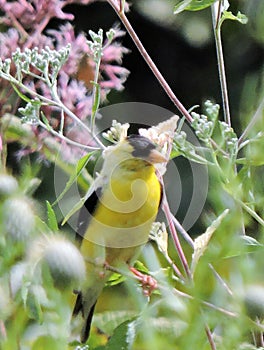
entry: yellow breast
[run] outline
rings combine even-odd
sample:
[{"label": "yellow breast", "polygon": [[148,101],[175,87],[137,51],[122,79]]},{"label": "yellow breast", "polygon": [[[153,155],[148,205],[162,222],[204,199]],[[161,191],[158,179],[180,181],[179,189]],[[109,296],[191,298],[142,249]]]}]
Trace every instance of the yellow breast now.
[{"label": "yellow breast", "polygon": [[103,190],[102,196],[100,199],[85,235],[81,249],[84,253],[91,248],[91,243],[109,248],[130,248],[145,244],[147,242],[151,226],[156,217],[159,206],[161,194],[160,185],[155,172],[155,168],[148,163],[139,160],[135,161],[131,160],[113,171],[111,175],[111,180]]}]

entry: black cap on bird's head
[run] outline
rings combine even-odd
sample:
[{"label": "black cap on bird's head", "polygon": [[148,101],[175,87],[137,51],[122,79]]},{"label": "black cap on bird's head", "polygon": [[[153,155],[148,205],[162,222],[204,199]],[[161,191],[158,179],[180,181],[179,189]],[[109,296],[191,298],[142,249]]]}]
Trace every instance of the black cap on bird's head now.
[{"label": "black cap on bird's head", "polygon": [[143,136],[139,135],[131,135],[127,137],[127,140],[130,145],[133,149],[132,154],[134,157],[143,159],[148,161],[151,163],[158,163],[167,162],[167,160],[157,149],[156,145],[153,143],[147,138]]}]

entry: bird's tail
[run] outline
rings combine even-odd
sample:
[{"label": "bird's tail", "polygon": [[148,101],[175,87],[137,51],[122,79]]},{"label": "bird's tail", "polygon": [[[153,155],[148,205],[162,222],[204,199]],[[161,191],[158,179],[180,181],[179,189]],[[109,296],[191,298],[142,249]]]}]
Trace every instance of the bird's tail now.
[{"label": "bird's tail", "polygon": [[105,281],[102,278],[102,281],[96,283],[92,286],[88,287],[85,291],[75,291],[77,297],[73,311],[73,316],[77,316],[80,312],[84,320],[83,327],[82,327],[80,339],[82,343],[86,342],[89,336],[91,327],[92,320],[97,300],[104,286]]},{"label": "bird's tail", "polygon": [[97,301],[92,305],[92,307],[90,309],[88,314],[83,325],[81,332],[81,342],[84,343],[86,342],[89,336],[91,327],[92,320],[96,303]]}]

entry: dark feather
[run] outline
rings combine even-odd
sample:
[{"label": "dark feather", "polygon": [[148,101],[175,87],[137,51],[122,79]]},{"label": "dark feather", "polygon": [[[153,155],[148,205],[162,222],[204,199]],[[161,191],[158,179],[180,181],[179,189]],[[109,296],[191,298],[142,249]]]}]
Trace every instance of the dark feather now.
[{"label": "dark feather", "polygon": [[[84,343],[86,342],[89,336],[91,327],[92,320],[96,303],[96,301],[91,308],[83,326],[81,334],[81,342]],[[83,318],[84,316],[84,309],[82,292],[80,291],[76,291],[75,289],[74,293],[78,295],[77,296],[76,302],[73,311],[72,315],[75,316],[76,316],[81,312]]]},{"label": "dark feather", "polygon": [[86,318],[84,326],[82,330],[81,337],[81,342],[84,343],[86,342],[89,336],[91,327],[91,324],[93,316],[96,303],[96,301],[93,306],[91,308],[87,318]]},{"label": "dark feather", "polygon": [[76,301],[72,314],[72,316],[77,316],[79,313],[80,311],[82,314],[82,316],[84,316],[83,313],[84,313],[83,310],[82,293],[81,291],[75,290],[74,289],[74,294],[77,294],[77,298]]},{"label": "dark feather", "polygon": [[81,209],[79,214],[76,233],[76,241],[80,246],[92,216],[94,213],[96,209],[99,199],[101,196],[101,192],[102,192],[101,188],[98,188],[97,190],[93,192],[89,198],[86,201],[84,205]]}]

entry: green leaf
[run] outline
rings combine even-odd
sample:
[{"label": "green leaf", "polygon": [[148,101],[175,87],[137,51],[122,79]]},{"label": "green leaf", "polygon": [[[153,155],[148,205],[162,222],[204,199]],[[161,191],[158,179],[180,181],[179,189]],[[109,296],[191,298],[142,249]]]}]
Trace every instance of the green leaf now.
[{"label": "green leaf", "polygon": [[65,349],[63,342],[62,343],[61,339],[56,339],[51,336],[51,334],[47,334],[49,335],[42,335],[37,338],[34,342],[31,348],[31,350],[47,350],[45,349],[60,350]]},{"label": "green leaf", "polygon": [[135,268],[139,271],[146,274],[149,274],[149,270],[148,269],[141,261],[137,260],[134,265],[134,269]]},{"label": "green leaf", "polygon": [[51,127],[49,123],[49,121],[43,112],[41,110],[40,114],[41,112],[41,116],[44,123],[49,131],[51,131],[52,128]]},{"label": "green leaf", "polygon": [[106,350],[115,350],[119,349],[126,350],[131,350],[136,334],[136,320],[135,318],[131,320],[128,320],[120,324],[115,330],[106,347]]},{"label": "green leaf", "polygon": [[174,10],[174,14],[177,14],[185,10],[186,10],[187,7],[191,4],[192,0],[183,0],[185,1],[181,1],[179,4],[175,5]]},{"label": "green leaf", "polygon": [[78,201],[68,213],[65,217],[61,225],[63,226],[69,219],[72,215],[74,215],[77,211],[81,209],[85,202],[87,198],[85,197],[84,197],[79,200],[81,201]]},{"label": "green leaf", "polygon": [[118,273],[113,273],[109,279],[108,280],[106,284],[106,286],[113,286],[121,283],[126,280],[126,277],[125,276]]},{"label": "green leaf", "polygon": [[197,153],[198,147],[194,146],[193,144],[186,140],[186,138],[179,134],[176,134],[173,141],[173,148],[170,156],[170,160],[180,155],[196,163],[201,164],[207,165],[212,163]]},{"label": "green leaf", "polygon": [[56,216],[54,211],[49,201],[46,201],[47,211],[48,227],[53,231],[58,231],[58,226]]},{"label": "green leaf", "polygon": [[230,11],[224,11],[221,20],[221,24],[225,19],[233,20],[237,21],[243,24],[245,24],[249,21],[248,20],[247,16],[243,14],[239,11],[238,11],[237,15],[235,15]]},{"label": "green leaf", "polygon": [[177,4],[174,8],[174,14],[177,14],[185,10],[191,11],[195,11],[202,10],[212,5],[216,0],[184,0]]},{"label": "green leaf", "polygon": [[211,225],[206,229],[206,232],[199,236],[194,240],[194,251],[192,255],[192,259],[191,270],[193,274],[199,260],[204,253],[207,248],[207,247],[212,236],[215,231],[219,226],[224,218],[228,213],[230,209],[225,209],[222,214],[217,217],[217,219],[213,221]]},{"label": "green leaf", "polygon": [[30,289],[28,294],[27,296],[27,300],[26,304],[28,311],[29,316],[30,318],[35,320],[40,323],[43,321],[43,314],[40,303],[38,295],[36,294],[34,289]]},{"label": "green leaf", "polygon": [[19,97],[23,100],[28,103],[32,100],[31,99],[25,95],[19,90],[15,84],[11,83],[12,87]]},{"label": "green leaf", "polygon": [[263,252],[264,250],[264,245],[260,243],[255,239],[252,237],[246,235],[240,237],[236,248],[234,250],[234,247],[225,254],[222,258],[223,259],[228,259],[250,254],[250,253]]},{"label": "green leaf", "polygon": [[100,86],[97,82],[93,81],[92,84],[93,84],[95,88],[94,91],[94,95],[93,97],[94,99],[92,107],[91,120],[92,128],[91,128],[93,131],[96,115],[100,105],[100,97],[101,99],[100,90]]},{"label": "green leaf", "polygon": [[87,154],[78,161],[75,171],[74,170],[68,181],[63,191],[52,205],[53,206],[57,204],[64,196],[70,188],[76,181],[76,180],[79,176],[87,164],[90,158],[94,153],[95,152],[92,152]]}]

